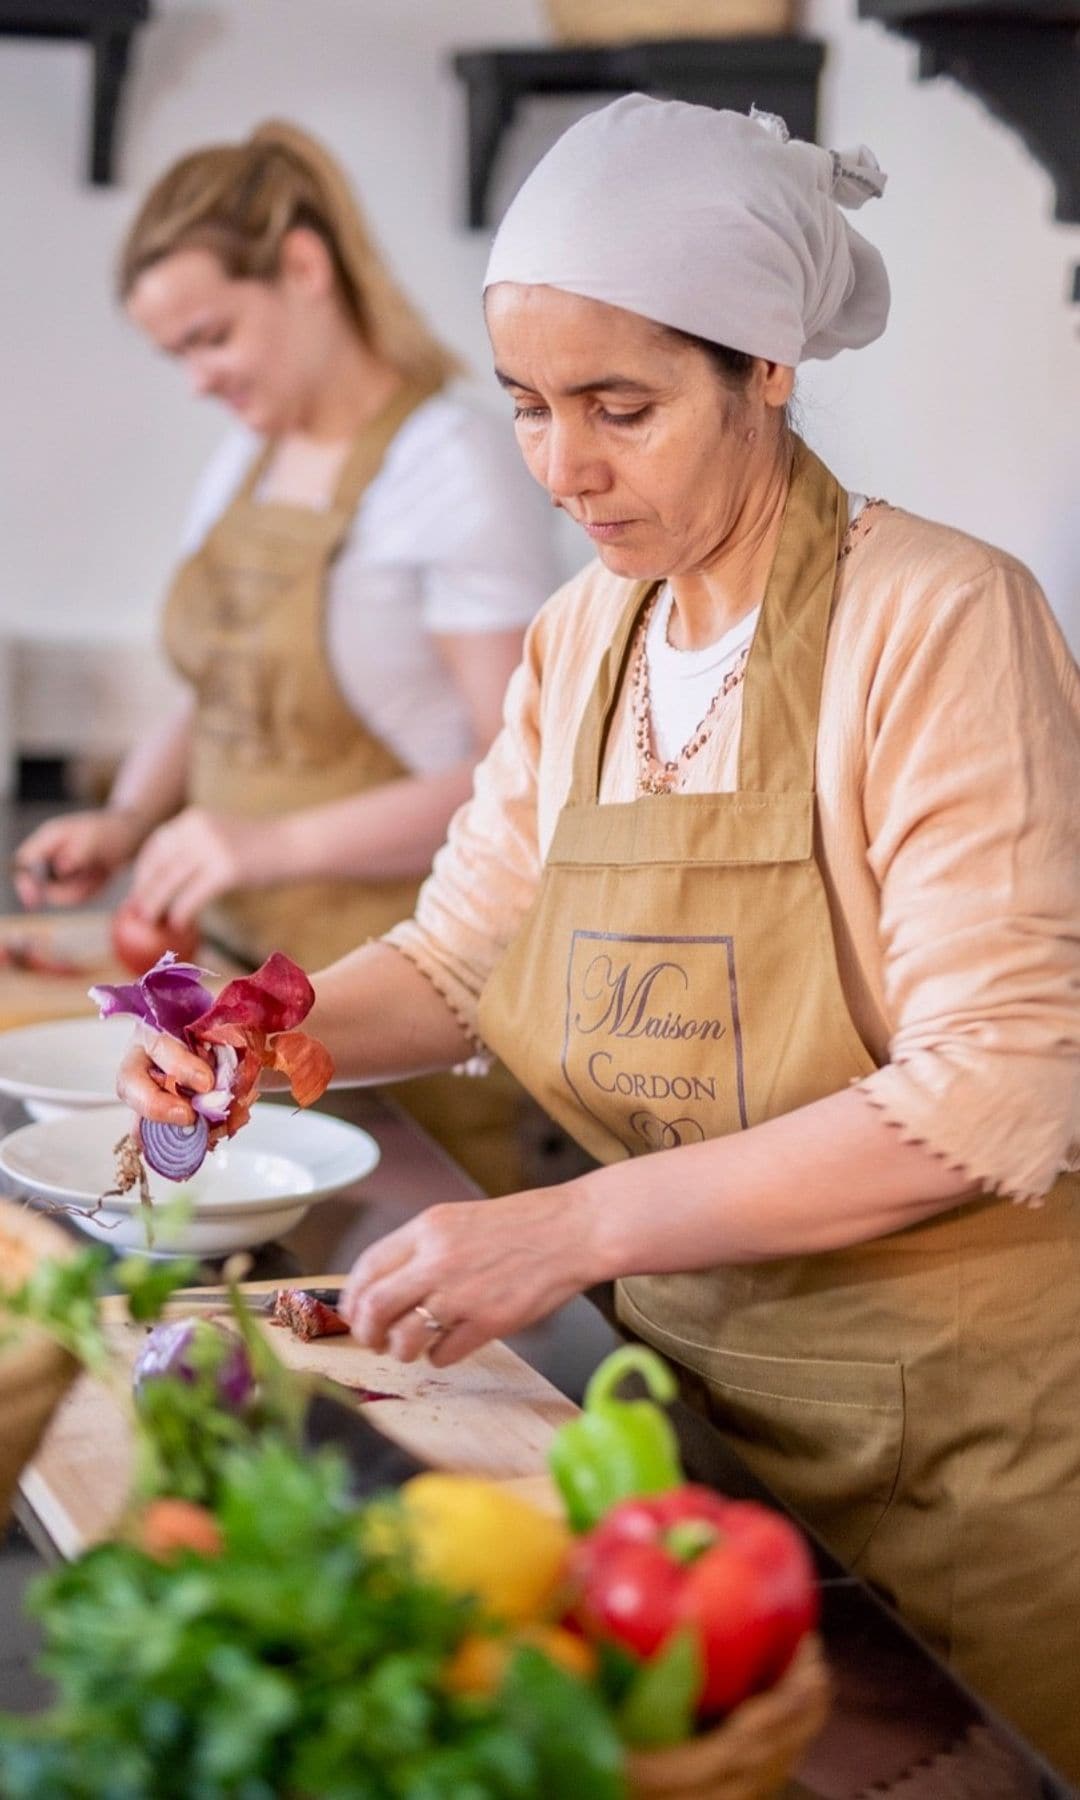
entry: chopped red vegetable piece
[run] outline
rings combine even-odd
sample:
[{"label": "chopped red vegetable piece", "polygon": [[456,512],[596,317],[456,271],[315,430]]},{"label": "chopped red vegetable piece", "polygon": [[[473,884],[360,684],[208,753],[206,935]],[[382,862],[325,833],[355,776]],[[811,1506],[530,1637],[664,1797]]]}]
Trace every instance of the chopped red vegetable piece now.
[{"label": "chopped red vegetable piece", "polygon": [[348,1334],[350,1328],[347,1322],[337,1310],[305,1290],[297,1289],[282,1289],[275,1295],[274,1318],[288,1325],[295,1336],[304,1341],[330,1336]]}]

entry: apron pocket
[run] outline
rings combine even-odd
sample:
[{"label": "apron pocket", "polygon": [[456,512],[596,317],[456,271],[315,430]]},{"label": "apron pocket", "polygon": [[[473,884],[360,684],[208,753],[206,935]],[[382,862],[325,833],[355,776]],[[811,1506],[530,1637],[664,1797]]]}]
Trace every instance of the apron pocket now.
[{"label": "apron pocket", "polygon": [[[904,1388],[902,1364],[896,1362],[759,1355],[720,1349],[676,1335],[650,1322],[620,1283],[617,1302],[618,1316],[634,1333],[701,1379],[709,1419],[750,1469],[806,1522],[847,1566],[854,1567],[886,1511],[897,1484],[904,1439]],[[687,1396],[701,1409],[700,1394]]]}]

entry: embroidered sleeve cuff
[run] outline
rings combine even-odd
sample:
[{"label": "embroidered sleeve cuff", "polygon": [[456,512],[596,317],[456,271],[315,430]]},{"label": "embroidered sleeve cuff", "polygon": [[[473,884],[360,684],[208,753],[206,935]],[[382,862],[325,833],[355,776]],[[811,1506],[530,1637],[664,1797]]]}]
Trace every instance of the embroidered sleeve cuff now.
[{"label": "embroidered sleeve cuff", "polygon": [[903,1061],[891,1062],[854,1084],[908,1143],[921,1145],[950,1171],[965,1175],[985,1192],[1009,1196],[1019,1203],[1037,1204],[1063,1171],[1080,1167],[1080,1144],[1073,1139],[1071,1127],[1080,1103],[1080,1069],[1072,1061],[1027,1057],[1017,1064],[984,1067],[985,1058],[966,1060],[959,1054],[942,1051],[916,1054]]},{"label": "embroidered sleeve cuff", "polygon": [[454,1068],[453,1072],[473,1076],[481,1076],[490,1072],[495,1060],[479,1035],[477,1023],[477,997],[444,966],[419,929],[411,919],[393,928],[382,940],[406,957],[435,989],[473,1045],[476,1053]]}]

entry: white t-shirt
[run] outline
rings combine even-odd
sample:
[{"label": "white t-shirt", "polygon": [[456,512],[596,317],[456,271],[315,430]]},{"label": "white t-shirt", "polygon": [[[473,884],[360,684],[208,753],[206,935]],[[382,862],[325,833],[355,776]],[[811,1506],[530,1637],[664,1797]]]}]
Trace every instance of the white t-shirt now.
[{"label": "white t-shirt", "polygon": [[[416,773],[440,770],[468,754],[471,733],[465,707],[431,634],[495,632],[526,625],[559,582],[549,503],[525,469],[509,421],[498,419],[460,388],[451,388],[416,407],[395,436],[376,477],[363,495],[351,530],[330,571],[326,630],[330,663],[352,711]],[[260,447],[260,439],[238,426],[223,442],[198,483],[182,539],[182,555],[192,555],[232,500]]]},{"label": "white t-shirt", "polygon": [[[669,643],[668,630],[673,595],[666,583],[654,607],[646,635],[645,651],[649,686],[649,706],[654,746],[660,761],[677,760],[683,747],[695,736],[724,680],[753,638],[761,605],[749,612],[718,640],[698,650],[680,650]],[[852,523],[866,502],[866,496],[848,493],[848,523]]]}]

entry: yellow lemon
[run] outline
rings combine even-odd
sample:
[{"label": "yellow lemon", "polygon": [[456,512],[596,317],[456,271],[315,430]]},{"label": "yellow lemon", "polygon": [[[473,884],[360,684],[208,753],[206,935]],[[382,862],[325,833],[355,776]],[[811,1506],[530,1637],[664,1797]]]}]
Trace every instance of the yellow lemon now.
[{"label": "yellow lemon", "polygon": [[557,1593],[571,1539],[564,1524],[493,1483],[477,1477],[432,1472],[417,1476],[403,1486],[399,1495],[418,1568],[425,1576],[456,1592],[476,1595],[489,1613],[502,1620],[519,1621],[542,1615]]}]

